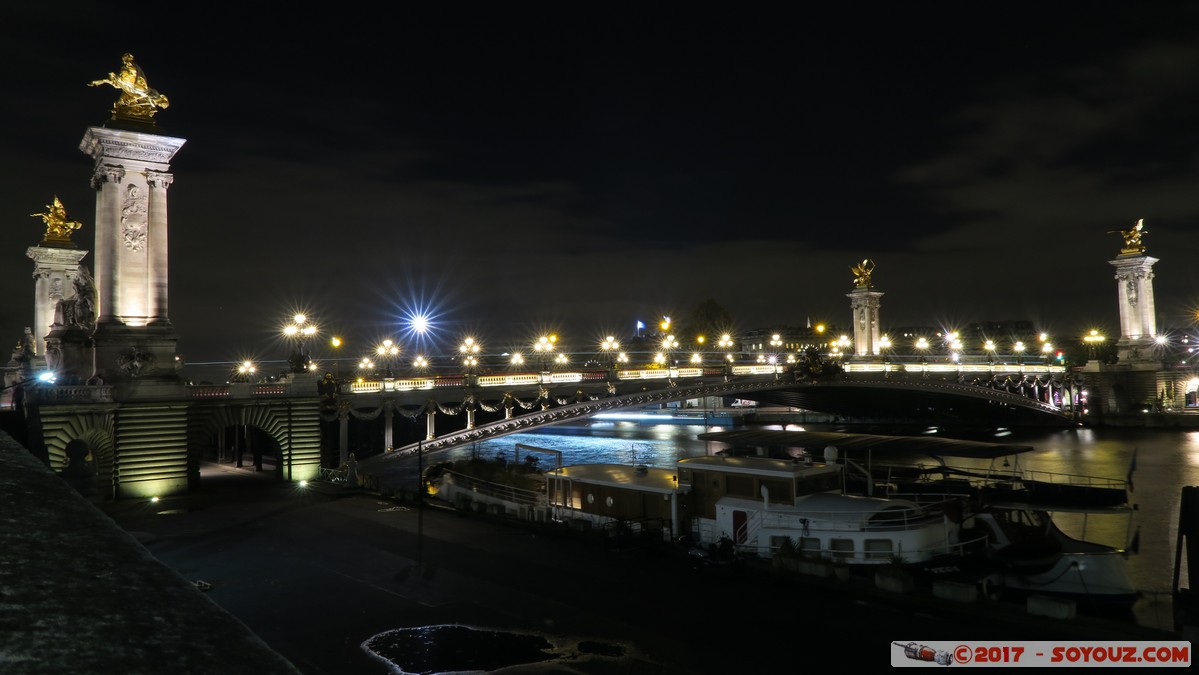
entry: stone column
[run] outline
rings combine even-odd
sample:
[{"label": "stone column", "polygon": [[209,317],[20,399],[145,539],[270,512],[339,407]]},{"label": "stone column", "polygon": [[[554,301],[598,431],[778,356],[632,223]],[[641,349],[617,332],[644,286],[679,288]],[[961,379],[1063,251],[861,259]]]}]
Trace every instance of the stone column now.
[{"label": "stone column", "polygon": [[26,255],[35,262],[33,277],[35,281],[34,316],[33,331],[35,339],[34,351],[36,355],[45,356],[44,338],[50,331],[55,319],[55,310],[59,300],[68,299],[74,295],[74,282],[77,276],[80,262],[87,255],[88,251],[72,248],[53,247],[39,245],[27,249]]},{"label": "stone column", "polygon": [[1153,265],[1159,260],[1139,253],[1121,255],[1108,262],[1116,268],[1117,296],[1120,316],[1121,336],[1117,343],[1119,362],[1152,361],[1156,332],[1155,305],[1153,289]]},{"label": "stone column", "polygon": [[429,410],[426,414],[426,440],[433,440],[436,438],[435,427],[435,410]]},{"label": "stone column", "polygon": [[165,172],[146,170],[146,176],[149,187],[149,228],[148,235],[149,269],[148,287],[149,307],[149,325],[169,325],[168,306],[168,236],[167,189],[173,181],[173,176]]},{"label": "stone column", "polygon": [[390,401],[383,402],[384,426],[384,440],[385,452],[394,449],[393,438],[393,407]]},{"label": "stone column", "polygon": [[[171,183],[170,162],[185,140],[127,128],[90,127],[81,142],[79,149],[94,160],[93,185],[97,190],[95,279],[99,294],[95,342],[94,374],[91,381],[111,383],[153,379],[164,385],[177,381],[176,337],[167,317],[167,265],[168,249],[166,187]],[[136,388],[150,391],[154,383],[144,381]]]},{"label": "stone column", "polygon": [[338,411],[337,415],[339,423],[339,466],[346,464],[348,457],[348,421],[350,416],[351,404],[349,401],[343,400],[338,402]]},{"label": "stone column", "polygon": [[119,234],[116,227],[120,217],[120,184],[124,177],[124,168],[120,166],[103,165],[97,167],[92,179],[92,187],[97,190],[96,203],[95,270],[93,274],[97,288],[97,325],[120,323],[115,317],[118,300],[118,285],[115,271],[119,254]]},{"label": "stone column", "polygon": [[883,293],[865,288],[857,288],[846,296],[851,299],[851,307],[853,315],[854,337],[854,348],[856,356],[880,355],[880,343],[881,332],[879,314]]}]

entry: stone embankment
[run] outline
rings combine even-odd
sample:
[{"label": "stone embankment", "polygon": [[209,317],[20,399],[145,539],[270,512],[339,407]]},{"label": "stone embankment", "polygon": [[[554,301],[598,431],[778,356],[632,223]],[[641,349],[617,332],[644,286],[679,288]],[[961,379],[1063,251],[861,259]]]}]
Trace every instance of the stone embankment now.
[{"label": "stone embankment", "polygon": [[0,629],[0,671],[8,675],[83,673],[234,675],[298,675],[300,671],[249,630],[244,624],[208,599],[200,587],[159,562],[141,544],[8,435],[0,431]]}]

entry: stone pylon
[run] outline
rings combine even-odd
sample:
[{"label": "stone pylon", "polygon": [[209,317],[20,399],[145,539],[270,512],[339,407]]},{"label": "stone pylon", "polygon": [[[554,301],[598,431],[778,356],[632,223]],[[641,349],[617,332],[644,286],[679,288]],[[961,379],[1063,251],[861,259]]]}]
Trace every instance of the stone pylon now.
[{"label": "stone pylon", "polygon": [[1157,336],[1153,284],[1153,265],[1159,261],[1140,252],[1122,253],[1114,260],[1108,261],[1116,268],[1117,298],[1119,309],[1121,333],[1117,343],[1118,361],[1122,363],[1148,363],[1161,361],[1154,354],[1155,341]]},{"label": "stone pylon", "polygon": [[880,355],[881,349],[881,335],[880,318],[881,298],[885,293],[874,290],[872,279],[874,264],[868,259],[850,269],[855,273],[855,290],[846,296],[851,299],[851,307],[853,315],[854,353],[859,357]]},{"label": "stone pylon", "polygon": [[176,335],[168,316],[168,228],[167,189],[172,182],[169,163],[185,140],[152,133],[152,129],[138,130],[92,126],[86,132],[79,148],[94,159],[92,186],[96,190],[95,277],[98,294],[93,382],[114,383],[138,378],[169,379],[177,378]]}]

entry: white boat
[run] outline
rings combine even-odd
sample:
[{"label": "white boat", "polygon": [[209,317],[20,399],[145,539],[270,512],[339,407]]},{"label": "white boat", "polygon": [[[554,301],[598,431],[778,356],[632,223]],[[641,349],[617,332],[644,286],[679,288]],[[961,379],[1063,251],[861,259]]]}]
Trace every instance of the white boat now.
[{"label": "white boat", "polygon": [[[1135,467],[1135,452],[1127,478],[1107,478],[1028,471],[1020,468],[1019,455],[1032,451],[1032,446],[929,438],[819,432],[757,431],[704,434],[701,439],[732,441],[765,454],[812,456],[813,451],[846,465],[852,476],[871,477],[854,488],[892,501],[901,500],[928,506],[943,503],[950,507],[961,527],[955,536],[964,544],[959,562],[927,567],[931,574],[975,580],[984,585],[989,595],[1021,596],[1034,594],[1066,597],[1088,606],[1129,607],[1140,597],[1127,572],[1127,558],[1136,552],[1138,538],[1132,527],[1135,508],[1130,499],[1130,479]],[[1116,547],[1068,535],[1055,523],[1054,514],[1081,513],[1087,518],[1120,518],[1125,544]],[[981,469],[951,467],[945,459],[989,460],[991,466]],[[933,465],[896,463],[890,460],[917,456],[936,461]]]},{"label": "white boat", "polygon": [[781,550],[792,548],[806,555],[854,565],[881,565],[896,562],[919,564],[961,553],[960,523],[954,521],[945,503],[922,505],[909,500],[852,495],[843,493],[843,467],[839,465],[761,457],[706,456],[680,460],[677,466],[680,491],[688,493],[689,531],[699,544],[715,548],[728,539],[739,552],[769,558]]}]

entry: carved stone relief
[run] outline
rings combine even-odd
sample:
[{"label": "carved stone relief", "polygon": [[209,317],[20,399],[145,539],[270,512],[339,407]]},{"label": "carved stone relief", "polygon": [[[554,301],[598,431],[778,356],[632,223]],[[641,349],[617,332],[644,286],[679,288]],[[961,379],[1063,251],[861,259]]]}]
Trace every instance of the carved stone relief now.
[{"label": "carved stone relief", "polygon": [[147,199],[138,186],[129,183],[123,196],[121,220],[124,245],[129,251],[138,252],[145,248],[147,233]]}]

